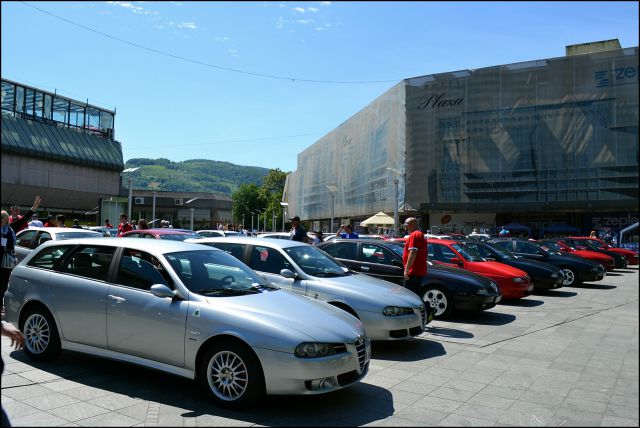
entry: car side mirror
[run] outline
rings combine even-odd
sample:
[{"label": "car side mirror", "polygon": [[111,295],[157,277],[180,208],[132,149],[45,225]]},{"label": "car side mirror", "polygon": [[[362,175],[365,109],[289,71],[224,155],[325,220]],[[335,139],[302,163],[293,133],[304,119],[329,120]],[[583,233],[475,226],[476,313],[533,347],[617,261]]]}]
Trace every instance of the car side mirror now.
[{"label": "car side mirror", "polygon": [[176,296],[176,292],[168,288],[166,285],[162,284],[155,284],[150,287],[150,292],[155,296],[161,298],[172,298]]},{"label": "car side mirror", "polygon": [[289,269],[282,269],[279,274],[285,278],[292,279],[296,279],[298,275]]}]

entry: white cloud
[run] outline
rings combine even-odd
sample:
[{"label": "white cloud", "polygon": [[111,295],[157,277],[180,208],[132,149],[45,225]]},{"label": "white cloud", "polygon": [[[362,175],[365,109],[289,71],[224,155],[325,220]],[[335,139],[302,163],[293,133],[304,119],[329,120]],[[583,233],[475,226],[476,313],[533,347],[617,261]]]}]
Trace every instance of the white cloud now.
[{"label": "white cloud", "polygon": [[331,5],[331,1],[323,1],[319,2],[320,4],[321,5],[325,6],[329,6]]},{"label": "white cloud", "polygon": [[301,13],[305,13],[305,9],[300,7],[296,7],[292,9],[293,11]]},{"label": "white cloud", "polygon": [[296,20],[297,23],[302,24],[304,25],[309,24],[313,22],[313,20],[309,20],[301,19],[300,20]]},{"label": "white cloud", "polygon": [[197,29],[198,29],[197,25],[195,23],[191,22],[184,22],[182,23],[177,25],[179,29],[180,28]]},{"label": "white cloud", "polygon": [[312,7],[308,7],[307,10],[311,12],[318,12],[319,10],[318,8]]},{"label": "white cloud", "polygon": [[223,36],[216,36],[215,39],[219,41],[228,41],[229,39],[229,37]]},{"label": "white cloud", "polygon": [[238,51],[234,49],[228,49],[227,51],[232,54],[237,54]]}]

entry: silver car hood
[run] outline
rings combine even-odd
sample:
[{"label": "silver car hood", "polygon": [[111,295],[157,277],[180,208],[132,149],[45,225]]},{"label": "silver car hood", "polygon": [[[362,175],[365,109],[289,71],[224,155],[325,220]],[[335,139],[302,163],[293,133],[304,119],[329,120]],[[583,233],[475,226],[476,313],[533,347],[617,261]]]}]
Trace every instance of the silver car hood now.
[{"label": "silver car hood", "polygon": [[302,335],[307,337],[303,340],[336,343],[353,342],[356,337],[364,334],[364,327],[361,321],[344,311],[324,302],[293,294],[283,290],[277,290],[255,294],[233,297],[206,297],[207,302],[212,305],[221,305],[230,316],[236,315],[246,321],[250,320],[263,327],[268,326],[264,333],[269,329],[282,335],[298,338]]},{"label": "silver car hood", "polygon": [[320,283],[325,287],[332,287],[336,289],[337,296],[349,292],[359,295],[361,297],[367,297],[372,300],[383,306],[394,305],[392,306],[415,307],[420,307],[423,303],[421,298],[411,291],[399,285],[363,274],[354,273],[346,276],[325,278],[319,277],[312,277],[314,281]]}]

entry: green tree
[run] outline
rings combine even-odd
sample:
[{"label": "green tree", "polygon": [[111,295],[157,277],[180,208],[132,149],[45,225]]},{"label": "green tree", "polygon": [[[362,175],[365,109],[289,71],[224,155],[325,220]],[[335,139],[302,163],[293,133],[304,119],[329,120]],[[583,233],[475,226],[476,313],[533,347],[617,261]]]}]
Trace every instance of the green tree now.
[{"label": "green tree", "polygon": [[[263,211],[266,204],[260,194],[260,189],[256,184],[250,183],[252,184],[242,184],[239,189],[232,194],[233,206],[233,210],[232,210],[234,221],[241,224],[244,216],[246,226],[250,227],[251,223],[251,212]],[[255,221],[254,227],[258,224]]]},{"label": "green tree", "polygon": [[[288,173],[282,171],[278,168],[269,170],[260,188],[260,195],[265,204],[267,212],[267,230],[278,230],[277,225],[282,223],[282,209],[280,204],[285,186],[286,178]],[[273,222],[275,217],[276,223],[274,228]]]}]

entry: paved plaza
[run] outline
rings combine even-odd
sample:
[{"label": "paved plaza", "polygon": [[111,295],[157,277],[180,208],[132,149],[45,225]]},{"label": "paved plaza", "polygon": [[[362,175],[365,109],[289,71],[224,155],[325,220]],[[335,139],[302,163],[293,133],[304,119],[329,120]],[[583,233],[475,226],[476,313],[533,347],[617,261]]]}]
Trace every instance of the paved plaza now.
[{"label": "paved plaza", "polygon": [[434,321],[421,337],[405,341],[373,344],[369,375],[360,383],[334,393],[318,396],[269,397],[250,411],[231,411],[218,408],[207,400],[198,385],[188,380],[147,369],[66,351],[52,363],[32,363],[22,352],[11,349],[7,338],[2,337],[2,356],[6,365],[2,380],[2,404],[14,426],[451,426],[639,426],[638,267],[608,273],[603,281],[533,295],[519,301],[500,305],[486,312],[458,315],[447,321]]}]

